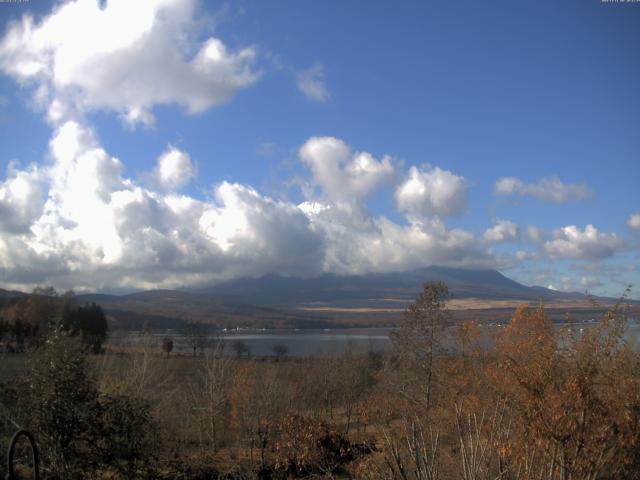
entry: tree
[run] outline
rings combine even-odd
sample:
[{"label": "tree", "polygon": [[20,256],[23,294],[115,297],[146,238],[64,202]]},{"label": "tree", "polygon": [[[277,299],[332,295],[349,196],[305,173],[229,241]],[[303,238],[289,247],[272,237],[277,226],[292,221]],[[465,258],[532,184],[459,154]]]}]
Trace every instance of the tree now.
[{"label": "tree", "polygon": [[37,339],[39,329],[39,325],[34,325],[24,320],[20,317],[16,317],[12,323],[8,325],[8,332],[11,340],[7,350],[11,352],[17,352],[21,353],[30,348],[35,348],[39,343]]},{"label": "tree", "polygon": [[2,346],[4,337],[5,336],[5,332],[8,332],[8,324],[3,320],[5,319],[0,318],[0,351],[2,350]]},{"label": "tree", "polygon": [[508,447],[514,466],[522,466],[534,453],[536,457],[536,474],[551,479],[640,478],[640,384],[638,355],[624,342],[624,326],[626,319],[619,306],[614,307],[600,324],[576,336],[571,328],[555,332],[541,305],[532,311],[524,305],[518,309],[498,340],[495,382],[512,412],[514,426]]},{"label": "tree", "polygon": [[51,331],[40,354],[33,357],[31,370],[29,374],[27,401],[30,407],[30,427],[37,433],[47,470],[53,474],[51,478],[77,479],[84,478],[104,478],[94,472],[114,470],[122,475],[118,478],[140,478],[134,473],[143,463],[147,463],[154,450],[153,436],[154,430],[150,419],[149,408],[145,401],[119,394],[100,394],[86,351],[79,338],[70,336],[62,328],[58,327]]},{"label": "tree", "polygon": [[275,443],[274,449],[276,457],[275,469],[290,478],[294,477],[315,478],[321,475],[325,478],[334,478],[333,473],[342,473],[341,468],[354,459],[354,451],[347,437],[337,432],[333,425],[315,419],[294,415],[287,415],[280,423],[277,429],[280,433],[280,437]]},{"label": "tree", "polygon": [[421,406],[427,412],[431,409],[433,398],[433,387],[436,374],[434,367],[434,359],[437,352],[441,350],[445,327],[449,324],[451,317],[450,313],[446,308],[446,303],[450,296],[448,288],[443,282],[429,282],[424,284],[423,290],[414,302],[405,310],[404,321],[397,331],[392,332],[390,336],[399,371],[401,383],[400,389],[412,402]]},{"label": "tree", "polygon": [[169,337],[164,337],[161,342],[161,349],[165,354],[166,352],[167,358],[168,358],[170,354],[173,349],[173,340]]},{"label": "tree", "polygon": [[33,291],[32,295],[24,301],[23,319],[38,329],[39,336],[43,338],[47,336],[49,329],[56,326],[60,323],[65,308],[72,300],[72,293],[60,296],[53,287],[36,287]]},{"label": "tree", "polygon": [[12,340],[8,350],[22,351],[39,347],[51,328],[59,325],[65,306],[70,299],[66,296],[60,297],[52,287],[39,287],[34,289],[32,294],[11,301],[9,306],[5,309],[5,315],[9,328]]},{"label": "tree", "polygon": [[62,478],[76,478],[80,472],[86,472],[90,467],[90,461],[86,453],[86,446],[89,442],[89,432],[93,429],[92,424],[98,416],[98,394],[91,376],[88,361],[79,340],[71,338],[60,328],[52,330],[41,354],[34,358],[30,376],[31,408],[35,427],[43,443],[42,451],[46,454],[46,463]]},{"label": "tree", "polygon": [[100,418],[92,423],[93,429],[92,433],[96,457],[103,469],[112,470],[120,474],[117,478],[150,478],[146,475],[140,475],[139,471],[147,473],[154,464],[157,447],[156,435],[157,431],[151,417],[149,404],[143,399],[118,393],[112,394],[102,394],[98,397]]},{"label": "tree", "polygon": [[83,343],[88,346],[93,353],[101,353],[103,343],[107,339],[108,326],[107,319],[102,308],[94,303],[90,303],[83,306],[74,307],[66,306],[64,311],[62,323],[64,328],[72,335],[80,335]]},{"label": "tree", "polygon": [[284,344],[277,344],[272,347],[272,350],[277,357],[279,359],[284,356],[288,353],[288,347]]},{"label": "tree", "polygon": [[247,356],[250,356],[251,352],[249,346],[243,340],[239,339],[234,342],[233,346],[234,350],[235,351],[238,358],[240,358],[243,354],[247,353]]},{"label": "tree", "polygon": [[344,434],[348,435],[354,418],[358,413],[359,408],[368,395],[368,390],[373,384],[372,372],[368,357],[354,354],[349,348],[338,360],[337,368],[335,374],[337,382],[338,401],[342,405],[344,418],[345,427]]},{"label": "tree", "polygon": [[460,355],[464,358],[472,354],[479,349],[480,331],[477,322],[470,319],[466,319],[456,327],[454,335],[457,346],[460,350]]},{"label": "tree", "polygon": [[199,420],[202,431],[208,440],[214,453],[219,449],[221,436],[224,431],[229,409],[229,391],[231,372],[231,360],[222,354],[222,350],[218,347],[213,351],[206,353],[200,368],[198,382],[192,389],[194,399],[196,416]]},{"label": "tree", "polygon": [[205,325],[199,323],[193,322],[187,322],[185,329],[185,336],[188,343],[193,351],[193,355],[195,358],[198,348],[202,351],[205,347],[207,342],[207,330]]}]

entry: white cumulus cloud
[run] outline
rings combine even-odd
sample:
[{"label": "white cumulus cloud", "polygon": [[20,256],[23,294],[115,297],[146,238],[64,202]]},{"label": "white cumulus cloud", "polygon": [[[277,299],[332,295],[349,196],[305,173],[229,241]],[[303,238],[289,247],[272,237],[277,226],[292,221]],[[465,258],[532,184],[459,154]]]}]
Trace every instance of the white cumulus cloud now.
[{"label": "white cumulus cloud", "polygon": [[33,222],[42,212],[44,205],[41,180],[42,174],[38,168],[34,167],[25,171],[19,170],[16,165],[10,163],[7,178],[0,185],[0,232],[27,232]]},{"label": "white cumulus cloud", "polygon": [[627,221],[627,226],[632,229],[635,230],[640,230],[640,213],[635,213],[630,215],[629,219]]},{"label": "white cumulus cloud", "polygon": [[557,176],[553,176],[543,178],[535,183],[526,183],[515,177],[505,177],[501,178],[496,182],[495,189],[495,195],[513,195],[530,196],[539,200],[562,204],[569,201],[582,200],[590,197],[592,193],[588,187],[584,184],[571,184],[563,183]]},{"label": "white cumulus cloud", "polygon": [[516,224],[510,221],[497,219],[494,226],[486,230],[483,236],[487,242],[497,243],[516,240],[518,236],[518,228]]},{"label": "white cumulus cloud", "polygon": [[611,256],[624,247],[624,242],[614,233],[607,233],[601,232],[589,223],[583,230],[573,225],[568,226],[558,229],[553,232],[553,239],[544,243],[544,251],[552,258],[566,258],[585,259],[589,260],[606,258]]},{"label": "white cumulus cloud", "polygon": [[395,192],[395,198],[398,210],[413,216],[424,217],[435,215],[453,215],[461,213],[466,209],[467,201],[466,197],[468,184],[465,179],[439,167],[429,167],[421,169],[412,166],[407,177]]},{"label": "white cumulus cloud", "polygon": [[255,48],[249,47],[232,52],[220,39],[210,37],[198,43],[190,32],[196,31],[196,2],[192,0],[169,0],[147,1],[111,0],[102,5],[97,0],[72,0],[55,7],[51,13],[38,21],[28,15],[10,25],[0,44],[0,70],[21,82],[37,86],[36,99],[47,111],[51,121],[60,123],[78,113],[94,109],[105,109],[118,112],[126,122],[132,125],[153,123],[152,107],[158,104],[179,104],[190,113],[196,113],[228,101],[237,90],[255,83],[259,75],[253,70]]},{"label": "white cumulus cloud", "polygon": [[166,189],[173,190],[185,185],[196,176],[196,168],[189,154],[170,145],[164,153],[158,157],[157,164],[154,174],[155,179],[158,184]]},{"label": "white cumulus cloud", "polygon": [[408,225],[400,225],[383,216],[375,217],[361,208],[347,204],[323,204],[307,202],[299,206],[309,218],[313,227],[322,233],[325,239],[326,251],[323,270],[343,274],[397,271],[412,269],[430,265],[471,266],[484,266],[495,265],[494,260],[478,243],[470,232],[460,229],[448,229],[438,218],[428,222],[412,222]]},{"label": "white cumulus cloud", "polygon": [[[0,281],[5,285],[53,284],[59,287],[80,289],[173,287],[246,275],[259,275],[275,271],[287,274],[316,274],[322,271],[325,248],[323,233],[314,228],[305,213],[294,204],[274,200],[247,186],[224,182],[214,188],[214,201],[204,201],[166,189],[150,190],[125,177],[123,163],[108,154],[100,145],[92,129],[76,122],[67,122],[56,129],[50,142],[51,164],[40,169],[11,170],[0,186],[0,206],[12,215],[2,216],[0,242]],[[168,180],[175,182],[174,169],[169,168]]]},{"label": "white cumulus cloud", "polygon": [[320,186],[326,196],[333,201],[353,202],[360,201],[378,186],[393,177],[395,170],[391,158],[385,155],[380,161],[367,152],[353,152],[349,146],[341,140],[333,137],[312,137],[299,149],[300,160],[311,169],[314,184]]},{"label": "white cumulus cloud", "polygon": [[[27,289],[36,284],[52,284],[57,287],[84,290],[124,288],[170,288],[275,272],[294,275],[315,275],[323,272],[360,273],[410,269],[434,264],[458,266],[495,266],[496,260],[469,231],[447,228],[439,217],[424,218],[402,225],[382,216],[371,215],[362,199],[383,181],[395,173],[390,158],[378,160],[366,153],[354,153],[340,139],[311,137],[301,150],[301,161],[309,167],[312,179],[323,190],[322,195],[297,205],[287,200],[272,199],[250,186],[225,181],[214,187],[212,200],[201,200],[158,184],[155,191],[126,176],[124,163],[107,153],[90,127],[71,120],[55,129],[49,145],[51,164],[20,170],[15,165],[1,184],[0,208],[8,208],[17,220],[3,223],[0,238],[0,281],[3,285]],[[189,154],[171,147],[160,156],[157,174],[167,159],[165,180],[174,187],[187,179],[179,167]]]}]

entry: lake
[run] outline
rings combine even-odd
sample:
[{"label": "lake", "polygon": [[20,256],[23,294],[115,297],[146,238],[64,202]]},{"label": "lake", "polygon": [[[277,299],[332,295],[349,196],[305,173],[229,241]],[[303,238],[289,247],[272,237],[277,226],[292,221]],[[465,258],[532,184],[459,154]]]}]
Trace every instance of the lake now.
[{"label": "lake", "polygon": [[[209,342],[214,343],[219,339],[224,343],[225,351],[234,354],[233,344],[241,340],[248,347],[252,355],[265,356],[275,355],[273,347],[284,346],[287,350],[287,355],[300,357],[311,356],[329,356],[338,355],[349,349],[355,352],[362,353],[369,350],[382,351],[388,346],[390,328],[356,328],[352,329],[319,329],[267,330],[243,330],[222,332],[218,335],[208,337]],[[131,347],[140,346],[150,343],[159,346],[162,339],[166,336],[170,337],[174,343],[173,351],[181,353],[192,353],[192,348],[183,332],[170,330],[162,332],[152,332],[150,336],[137,331],[131,332],[111,332],[107,345]]]},{"label": "lake", "polygon": [[[252,355],[265,356],[275,355],[273,347],[284,346],[287,350],[287,355],[299,357],[312,356],[335,356],[350,350],[357,353],[363,353],[369,351],[384,351],[390,347],[389,334],[393,328],[352,328],[348,329],[318,329],[268,330],[236,330],[221,332],[216,336],[208,336],[208,342],[213,343],[218,339],[222,340],[226,351],[231,355],[235,353],[233,345],[240,340],[248,347]],[[106,344],[116,346],[133,347],[149,345],[159,348],[162,338],[169,336],[174,342],[173,352],[189,354],[193,351],[183,331],[167,330],[148,334],[137,331],[112,331]],[[627,340],[637,346],[640,339],[640,326],[637,321],[630,321],[627,330]],[[498,324],[481,326],[481,331],[485,333],[484,338],[489,339],[504,326]],[[575,328],[578,333],[599,324],[596,322],[575,323]],[[485,339],[483,346],[488,346],[490,342]],[[557,329],[564,325],[556,324]]]}]

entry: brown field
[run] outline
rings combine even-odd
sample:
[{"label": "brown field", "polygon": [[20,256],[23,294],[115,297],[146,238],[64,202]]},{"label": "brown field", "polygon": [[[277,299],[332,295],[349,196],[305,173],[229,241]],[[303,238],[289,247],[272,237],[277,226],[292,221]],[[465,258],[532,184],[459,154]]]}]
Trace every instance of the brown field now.
[{"label": "brown field", "polygon": [[[447,307],[451,310],[482,310],[503,309],[505,308],[514,309],[523,304],[533,306],[537,305],[539,302],[528,300],[509,299],[501,300],[490,300],[478,298],[467,298],[463,299],[452,299],[447,303]],[[407,301],[402,299],[375,299],[372,301],[381,302],[397,303],[401,305],[394,307],[341,307],[328,305],[316,306],[305,306],[299,307],[300,310],[312,312],[355,313],[384,313],[391,312],[395,313],[404,311]],[[586,299],[580,300],[567,300],[548,302],[543,302],[546,308],[571,310],[576,309],[593,308],[593,304]],[[599,307],[607,308],[614,304],[613,302],[599,303]]]}]

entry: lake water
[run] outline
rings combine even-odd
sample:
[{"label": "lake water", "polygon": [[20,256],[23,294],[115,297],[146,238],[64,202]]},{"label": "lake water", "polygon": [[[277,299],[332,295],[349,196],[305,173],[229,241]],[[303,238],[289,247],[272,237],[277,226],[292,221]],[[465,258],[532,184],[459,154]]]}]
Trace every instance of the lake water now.
[{"label": "lake water", "polygon": [[[287,349],[287,355],[302,357],[309,356],[338,355],[349,349],[361,353],[369,350],[382,351],[388,347],[390,328],[362,328],[358,329],[327,329],[271,330],[259,331],[251,330],[222,332],[218,335],[208,337],[209,344],[214,344],[219,340],[223,341],[225,352],[235,355],[234,344],[241,340],[249,349],[252,355],[265,356],[275,355],[274,347],[283,346]],[[164,332],[154,332],[149,336],[139,332],[114,332],[109,336],[108,345],[133,347],[148,344],[159,346],[163,338],[169,336],[174,342],[173,351],[181,353],[191,353],[192,349],[186,336],[181,331],[168,331]]]},{"label": "lake water", "polygon": [[[214,344],[218,339],[223,342],[225,352],[231,355],[235,354],[234,343],[241,341],[248,347],[252,355],[265,356],[275,355],[274,347],[283,346],[287,349],[287,355],[300,357],[311,356],[336,356],[348,350],[359,353],[370,351],[384,351],[390,347],[389,334],[393,329],[389,328],[355,328],[353,329],[328,329],[316,330],[308,329],[286,330],[245,330],[221,332],[216,336],[208,336],[208,344]],[[184,332],[168,330],[161,332],[156,332],[146,335],[141,332],[112,332],[107,343],[114,346],[132,347],[150,345],[159,348],[162,338],[169,336],[174,342],[173,351],[180,353],[191,353],[192,349]],[[635,345],[640,345],[640,326],[637,321],[631,321],[627,328],[627,340]],[[492,338],[496,332],[503,328],[501,325],[494,324],[480,327],[486,339]],[[589,328],[593,328],[597,323],[575,324],[575,328],[578,333]],[[489,339],[482,344],[488,347]]]}]

